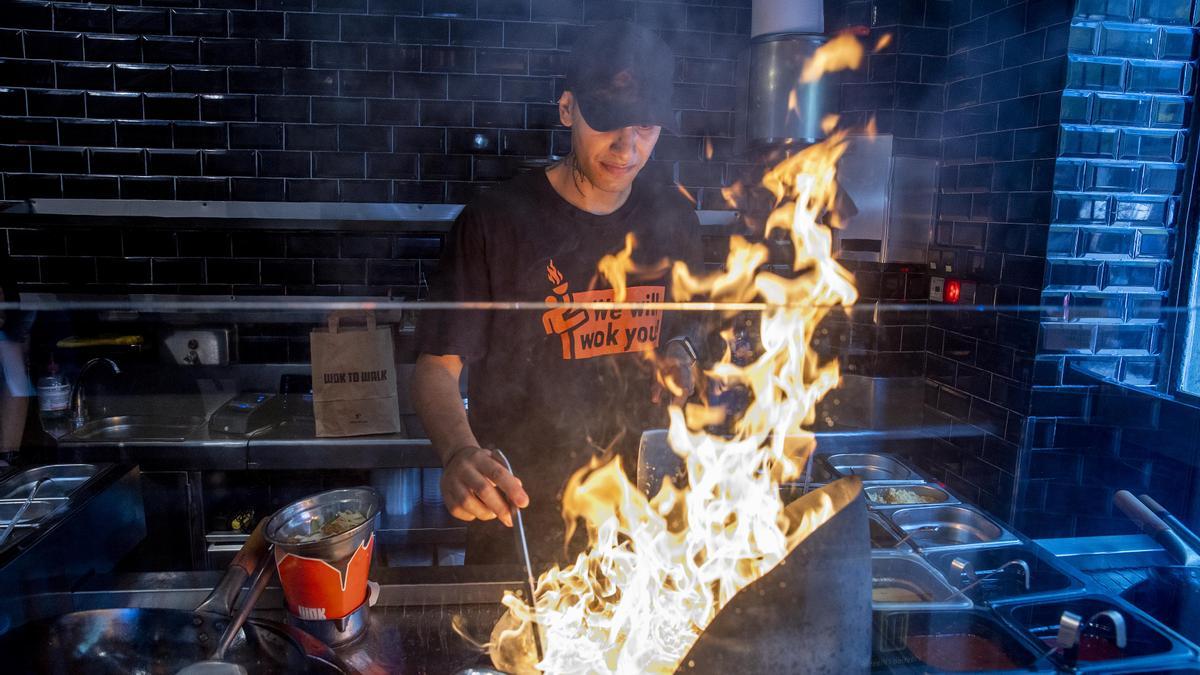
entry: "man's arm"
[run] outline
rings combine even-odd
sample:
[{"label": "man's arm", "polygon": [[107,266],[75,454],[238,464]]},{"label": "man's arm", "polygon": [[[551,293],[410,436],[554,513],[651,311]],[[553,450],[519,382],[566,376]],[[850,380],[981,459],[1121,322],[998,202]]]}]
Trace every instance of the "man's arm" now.
[{"label": "man's arm", "polygon": [[497,517],[511,528],[512,523],[510,501],[521,509],[528,505],[529,500],[519,480],[494,458],[489,450],[481,448],[470,427],[459,389],[459,381],[463,367],[463,359],[456,355],[435,355],[423,353],[418,357],[412,380],[412,399],[416,410],[444,467],[441,486],[446,505],[452,516],[464,520],[490,520]]}]

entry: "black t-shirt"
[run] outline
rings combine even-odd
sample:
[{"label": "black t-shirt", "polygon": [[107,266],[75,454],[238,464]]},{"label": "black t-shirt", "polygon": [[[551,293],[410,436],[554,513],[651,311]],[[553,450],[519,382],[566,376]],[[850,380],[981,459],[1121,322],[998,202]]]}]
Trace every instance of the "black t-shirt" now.
[{"label": "black t-shirt", "polygon": [[[689,315],[654,311],[595,311],[537,308],[532,310],[478,311],[474,310],[424,311],[418,319],[418,349],[426,354],[462,356],[468,362],[469,423],[482,445],[503,449],[532,498],[527,520],[534,555],[545,561],[561,550],[563,528],[559,514],[561,489],[572,473],[604,449],[622,454],[625,468],[632,471],[641,430],[665,426],[665,409],[650,403],[653,369],[641,353],[648,347],[661,349],[670,338],[691,333]],[[628,302],[671,300],[669,263],[681,259],[696,273],[702,265],[698,219],[681,194],[638,179],[625,205],[602,217],[582,211],[559,196],[543,172],[521,176],[491,190],[464,208],[450,234],[429,299],[435,301],[612,302],[614,293],[597,270],[602,256],[622,251],[628,232],[636,238],[633,260],[642,268],[659,270],[629,280]],[[503,557],[513,549],[511,535],[491,525],[471,528],[471,558]],[[485,556],[478,551],[484,537],[480,530],[489,530],[500,542]]]}]

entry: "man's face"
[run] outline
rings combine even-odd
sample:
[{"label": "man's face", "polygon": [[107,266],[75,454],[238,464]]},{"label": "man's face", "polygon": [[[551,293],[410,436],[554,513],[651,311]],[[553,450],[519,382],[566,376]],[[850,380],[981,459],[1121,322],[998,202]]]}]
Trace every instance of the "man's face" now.
[{"label": "man's face", "polygon": [[572,130],[572,150],[578,160],[577,167],[591,184],[601,190],[620,193],[628,189],[651,155],[661,132],[661,126],[631,126],[608,131],[599,131],[591,128],[585,120],[570,91],[563,93],[559,102],[560,120]]}]

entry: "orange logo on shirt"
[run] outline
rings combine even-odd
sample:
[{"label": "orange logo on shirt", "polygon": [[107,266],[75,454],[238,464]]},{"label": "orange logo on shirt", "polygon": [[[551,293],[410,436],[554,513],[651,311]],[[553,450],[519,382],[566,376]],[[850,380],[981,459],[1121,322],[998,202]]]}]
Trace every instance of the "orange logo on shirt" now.
[{"label": "orange logo on shirt", "polygon": [[[637,352],[656,347],[659,341],[661,314],[660,310],[632,309],[588,309],[555,306],[542,314],[543,325],[546,335],[560,335],[563,360],[583,359],[620,353]],[[553,295],[546,296],[546,303],[612,303],[615,293],[610,289],[569,293],[569,284],[551,260],[546,269],[548,279],[553,287]],[[627,302],[661,302],[665,297],[665,288],[661,286],[634,286],[627,289]]]}]

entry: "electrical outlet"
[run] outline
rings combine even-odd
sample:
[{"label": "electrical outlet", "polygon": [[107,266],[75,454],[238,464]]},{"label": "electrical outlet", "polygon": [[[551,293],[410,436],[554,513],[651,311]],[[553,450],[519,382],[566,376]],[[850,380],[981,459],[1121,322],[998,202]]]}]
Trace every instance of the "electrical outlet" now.
[{"label": "electrical outlet", "polygon": [[944,296],[944,291],[945,279],[942,277],[930,277],[929,294],[929,300],[933,302],[943,302]]}]

